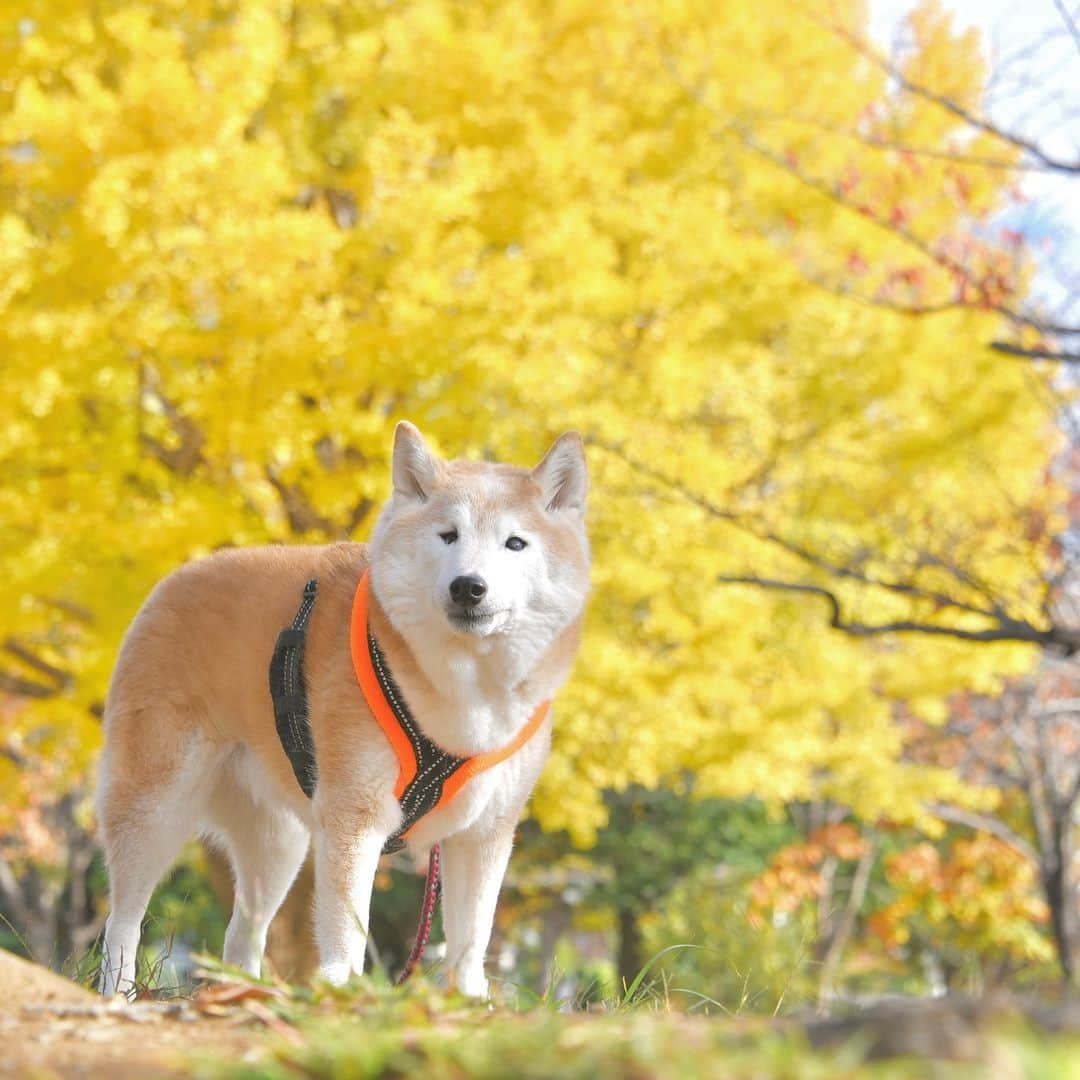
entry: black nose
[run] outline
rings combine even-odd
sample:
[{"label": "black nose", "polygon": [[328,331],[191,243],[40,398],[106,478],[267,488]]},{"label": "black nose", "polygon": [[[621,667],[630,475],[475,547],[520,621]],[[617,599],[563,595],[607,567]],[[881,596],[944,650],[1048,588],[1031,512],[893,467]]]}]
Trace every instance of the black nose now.
[{"label": "black nose", "polygon": [[465,575],[455,578],[450,585],[450,594],[454,603],[464,607],[474,607],[482,600],[487,591],[487,586],[483,579],[477,576]]}]

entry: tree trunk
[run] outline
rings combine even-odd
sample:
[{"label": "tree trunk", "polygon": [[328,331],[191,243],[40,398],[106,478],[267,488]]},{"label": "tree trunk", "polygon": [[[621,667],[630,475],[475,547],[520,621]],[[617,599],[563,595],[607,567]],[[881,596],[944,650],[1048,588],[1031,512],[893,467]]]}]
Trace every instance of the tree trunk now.
[{"label": "tree trunk", "polygon": [[549,907],[541,914],[542,924],[539,952],[540,980],[540,992],[545,995],[552,991],[559,974],[555,969],[555,956],[559,940],[572,923],[572,907],[556,895]]},{"label": "tree trunk", "polygon": [[1065,983],[1072,985],[1075,974],[1076,936],[1076,895],[1072,880],[1073,845],[1071,820],[1055,818],[1051,834],[1052,843],[1042,854],[1041,877],[1046,901],[1050,910],[1052,936]]},{"label": "tree trunk", "polygon": [[636,911],[626,908],[620,908],[618,912],[619,926],[619,938],[617,962],[619,979],[624,990],[631,984],[640,972],[644,964],[642,952],[642,939]]},{"label": "tree trunk", "polygon": [[819,1010],[824,1010],[835,993],[835,981],[841,957],[854,931],[857,917],[863,906],[870,881],[875,855],[875,842],[868,842],[856,866],[847,900],[839,917],[830,929],[821,962],[818,1004]]}]

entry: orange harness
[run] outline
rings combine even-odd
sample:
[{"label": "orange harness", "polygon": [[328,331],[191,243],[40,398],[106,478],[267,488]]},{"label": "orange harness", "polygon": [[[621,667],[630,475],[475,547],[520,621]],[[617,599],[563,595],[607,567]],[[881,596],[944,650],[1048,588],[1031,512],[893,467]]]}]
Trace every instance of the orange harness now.
[{"label": "orange harness", "polygon": [[380,727],[390,742],[398,761],[399,771],[394,793],[402,808],[403,823],[384,846],[384,852],[399,850],[405,837],[425,815],[448,804],[472,778],[506,760],[527,743],[542,725],[549,708],[548,700],[541,703],[511,741],[497,750],[463,758],[447,753],[425,736],[416,723],[388,669],[370,626],[368,617],[369,571],[365,571],[358,585],[353,602],[350,631],[350,647],[356,676],[366,701]]}]

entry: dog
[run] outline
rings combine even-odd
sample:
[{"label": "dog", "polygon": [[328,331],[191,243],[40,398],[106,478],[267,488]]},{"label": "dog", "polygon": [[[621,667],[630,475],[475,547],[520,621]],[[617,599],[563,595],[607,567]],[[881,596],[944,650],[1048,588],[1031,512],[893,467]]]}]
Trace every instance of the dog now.
[{"label": "dog", "polygon": [[[436,458],[415,426],[402,421],[394,431],[391,496],[378,516],[370,542],[226,549],[182,567],[158,583],[125,634],[107,696],[96,808],[109,877],[110,899],[99,988],[103,993],[132,992],[141,922],[153,890],[191,836],[202,835],[224,848],[235,876],[235,903],[224,941],[224,962],[259,976],[268,927],[313,842],[315,862],[314,926],[321,976],[335,985],[363,972],[371,892],[380,854],[404,828],[405,759],[358,681],[368,652],[387,681],[385,694],[444,760],[484,764],[411,824],[403,839],[414,857],[441,844],[447,968],[451,986],[480,999],[489,991],[483,963],[516,826],[548,755],[552,722],[545,706],[568,677],[578,646],[591,564],[585,525],[588,475],[582,439],[573,431],[559,437],[536,468]],[[279,726],[266,678],[276,644],[299,640],[278,634],[295,617],[309,581],[315,598],[307,610],[302,657],[303,702],[284,701],[305,718],[313,755],[313,789],[306,793]],[[362,592],[369,642],[355,624]]]}]

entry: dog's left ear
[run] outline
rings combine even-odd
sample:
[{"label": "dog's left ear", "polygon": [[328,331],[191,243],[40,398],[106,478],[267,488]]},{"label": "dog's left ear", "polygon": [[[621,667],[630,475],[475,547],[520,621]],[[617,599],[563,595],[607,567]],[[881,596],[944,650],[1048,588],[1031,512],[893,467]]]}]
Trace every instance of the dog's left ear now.
[{"label": "dog's left ear", "polygon": [[570,431],[560,436],[551,447],[541,462],[532,471],[531,476],[540,489],[546,509],[550,511],[572,510],[582,514],[586,507],[588,487],[588,471],[582,438],[578,432]]}]

